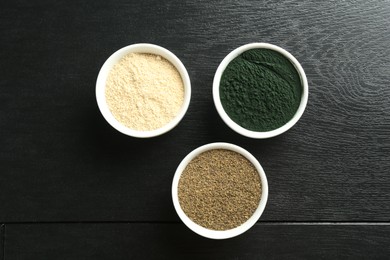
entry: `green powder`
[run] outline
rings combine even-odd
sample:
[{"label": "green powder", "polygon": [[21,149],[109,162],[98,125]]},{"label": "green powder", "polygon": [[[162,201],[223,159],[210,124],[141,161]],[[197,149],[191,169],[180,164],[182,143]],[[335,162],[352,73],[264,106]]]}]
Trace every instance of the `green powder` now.
[{"label": "green powder", "polygon": [[284,56],[278,52],[268,49],[260,49],[252,49],[244,52],[229,63],[222,75],[220,85],[220,97],[223,108],[231,119],[241,126],[249,130],[256,131],[270,131],[279,128],[289,121],[295,114],[300,104],[302,91],[302,87],[300,77],[294,65]]}]

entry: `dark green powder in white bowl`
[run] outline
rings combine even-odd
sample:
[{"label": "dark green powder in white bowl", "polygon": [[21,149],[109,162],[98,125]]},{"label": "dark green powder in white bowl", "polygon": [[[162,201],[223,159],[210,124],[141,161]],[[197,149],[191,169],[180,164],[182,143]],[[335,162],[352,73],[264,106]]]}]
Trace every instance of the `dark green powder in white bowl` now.
[{"label": "dark green powder in white bowl", "polygon": [[262,132],[276,129],[282,126],[292,119],[298,109],[301,101],[302,91],[301,79],[295,67],[285,56],[278,52],[270,49],[260,48],[245,51],[229,63],[222,75],[220,83],[220,97],[222,105],[229,117],[235,122],[241,126],[249,130]]},{"label": "dark green powder in white bowl", "polygon": [[216,109],[224,122],[232,129],[241,135],[253,138],[270,138],[283,133],[296,124],[305,110],[308,98],[308,87],[306,75],[302,67],[295,57],[282,48],[272,44],[264,43],[251,43],[236,48],[224,58],[218,67],[213,80],[213,98]]}]

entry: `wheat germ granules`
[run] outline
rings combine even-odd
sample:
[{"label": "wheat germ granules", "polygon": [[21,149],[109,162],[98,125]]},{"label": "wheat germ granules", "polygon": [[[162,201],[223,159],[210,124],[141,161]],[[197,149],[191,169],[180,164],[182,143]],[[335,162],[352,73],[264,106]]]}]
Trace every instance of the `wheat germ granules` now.
[{"label": "wheat germ granules", "polygon": [[107,78],[105,91],[106,101],[111,112],[118,121],[130,129],[141,131],[148,131],[158,129],[172,121],[179,112],[184,100],[184,87],[182,79],[177,69],[167,60],[157,55],[145,53],[131,53],[126,55],[116,64],[112,68]]},{"label": "wheat germ granules", "polygon": [[253,215],[259,204],[261,196],[261,182],[259,174],[254,166],[247,158],[236,152],[223,149],[214,149],[200,154],[188,163],[180,178],[178,188],[178,196],[180,205],[186,215],[196,223],[206,228],[214,230],[228,230],[239,226],[245,222]]}]

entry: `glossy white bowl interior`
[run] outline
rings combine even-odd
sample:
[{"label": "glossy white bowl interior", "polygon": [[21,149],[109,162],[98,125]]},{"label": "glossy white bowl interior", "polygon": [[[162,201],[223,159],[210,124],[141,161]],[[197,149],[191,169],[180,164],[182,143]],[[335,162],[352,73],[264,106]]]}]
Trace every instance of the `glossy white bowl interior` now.
[{"label": "glossy white bowl interior", "polygon": [[[260,139],[273,137],[283,133],[296,124],[302,115],[306,107],[308,99],[308,84],[305,72],[300,64],[294,56],[289,53],[289,52],[278,46],[266,43],[250,43],[237,48],[228,54],[222,61],[218,67],[213,80],[213,97],[215,106],[222,120],[232,129],[243,136]],[[219,89],[221,77],[228,64],[235,58],[244,52],[251,49],[255,49],[258,48],[262,48],[274,50],[282,54],[291,61],[300,75],[302,87],[302,95],[300,104],[293,118],[284,125],[276,129],[264,132],[252,131],[244,128],[232,120],[225,111],[221,103]]]},{"label": "glossy white bowl interior", "polygon": [[[98,106],[103,116],[110,125],[121,133],[131,136],[141,138],[145,138],[157,136],[166,133],[178,124],[184,116],[189,106],[191,95],[191,85],[188,73],[181,61],[170,51],[160,46],[152,44],[142,43],[127,46],[120,49],[111,55],[104,63],[98,75],[96,85],[96,97]],[[159,129],[148,131],[139,131],[126,127],[117,120],[110,111],[106,101],[105,91],[107,76],[114,65],[124,56],[132,52],[139,53],[149,53],[159,55],[173,64],[180,74],[184,85],[184,101],[179,112],[173,120]]]},{"label": "glossy white bowl interior", "polygon": [[[262,214],[266,205],[268,197],[268,182],[264,171],[260,164],[254,156],[244,149],[236,145],[228,143],[212,143],[201,146],[190,153],[182,160],[177,169],[174,176],[172,186],[172,196],[174,207],[181,220],[182,220],[187,227],[196,233],[207,238],[216,239],[225,239],[237,236],[245,232],[255,224]],[[213,150],[214,149],[224,149],[233,151],[239,153],[248,159],[256,168],[260,176],[262,187],[261,199],[257,208],[252,216],[243,224],[235,228],[228,230],[220,231],[208,229],[199,225],[194,222],[185,214],[180,205],[178,195],[178,184],[183,171],[189,162],[197,156],[202,153],[209,150]]]}]

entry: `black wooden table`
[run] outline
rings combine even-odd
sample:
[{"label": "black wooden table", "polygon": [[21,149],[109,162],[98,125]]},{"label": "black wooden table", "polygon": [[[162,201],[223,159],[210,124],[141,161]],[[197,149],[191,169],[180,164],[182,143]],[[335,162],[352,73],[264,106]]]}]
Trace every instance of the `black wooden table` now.
[{"label": "black wooden table", "polygon": [[[0,4],[0,221],[0,260],[27,259],[267,259],[389,259],[390,252],[390,1],[229,1],[99,1],[3,0]],[[170,192],[172,179],[177,166],[185,155],[198,146],[215,141],[231,142],[249,150],[263,165],[269,181],[269,199],[264,214],[253,228],[239,237],[227,240],[209,240],[194,234],[181,223],[173,208]],[[234,48],[250,42],[269,42],[285,48],[299,60],[307,74],[310,92],[308,106],[301,120],[289,131],[277,137],[265,140],[256,140],[239,136],[224,124],[214,108],[211,92],[213,76],[221,60]],[[121,47],[141,41],[158,44],[174,52],[187,67],[192,83],[192,98],[188,112],[181,123],[169,133],[153,139],[136,139],[120,134],[107,124],[98,110],[95,98],[95,82],[99,69],[108,56]]]}]

